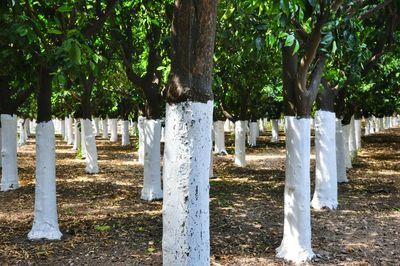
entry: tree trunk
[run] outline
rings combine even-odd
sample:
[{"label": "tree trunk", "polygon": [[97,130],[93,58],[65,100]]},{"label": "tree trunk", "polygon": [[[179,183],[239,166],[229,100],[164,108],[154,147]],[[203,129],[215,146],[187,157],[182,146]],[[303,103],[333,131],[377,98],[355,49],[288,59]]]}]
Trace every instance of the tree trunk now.
[{"label": "tree trunk", "polygon": [[99,125],[99,119],[98,117],[94,117],[93,120],[94,128],[94,132],[95,136],[99,136],[100,132]]},{"label": "tree trunk", "polygon": [[257,144],[258,127],[258,123],[256,122],[250,122],[249,127],[250,132],[249,133],[249,145],[253,147],[255,147]]},{"label": "tree trunk", "polygon": [[74,137],[73,147],[72,150],[76,151],[80,148],[81,144],[81,132],[80,128],[81,128],[79,119],[75,119]]},{"label": "tree trunk", "polygon": [[346,170],[346,161],[347,147],[345,144],[344,136],[343,132],[343,128],[341,120],[337,118],[336,121],[336,148],[337,178],[337,182],[339,183],[343,183],[348,182]]},{"label": "tree trunk", "polygon": [[138,119],[138,125],[137,123],[138,129],[138,142],[139,140],[138,149],[138,162],[143,164],[144,162],[144,154],[145,132],[145,117],[139,116]]},{"label": "tree trunk", "polygon": [[276,143],[279,142],[279,119],[271,119],[272,132],[272,136],[271,141],[272,143]]},{"label": "tree trunk", "polygon": [[164,155],[164,174],[163,231],[163,265],[210,265],[209,205],[209,185],[210,157],[212,144],[211,135],[211,130],[213,119],[213,96],[211,87],[212,79],[212,62],[216,20],[216,0],[185,1],[176,0],[174,8],[172,43],[171,73],[165,93],[168,104],[166,110],[166,139]]},{"label": "tree trunk", "polygon": [[218,154],[223,154],[227,155],[228,154],[226,150],[225,143],[224,123],[224,121],[215,121],[213,124],[214,132],[215,140],[214,138],[215,144],[214,152]]},{"label": "tree trunk", "polygon": [[73,138],[74,140],[73,133],[73,120],[71,116],[70,115],[67,119],[66,117],[67,128],[66,126],[67,130],[67,144],[69,145],[73,145]]},{"label": "tree trunk", "polygon": [[130,140],[129,125],[129,121],[127,120],[123,120],[122,123],[122,128],[121,126],[122,134],[122,146],[126,146],[130,144]]},{"label": "tree trunk", "polygon": [[247,125],[247,121],[240,121],[240,120],[235,122],[235,159],[234,161],[236,166],[244,167],[246,166],[246,162],[245,158],[246,152],[245,153],[246,148],[246,144],[245,143],[246,139]]},{"label": "tree trunk", "polygon": [[15,189],[19,188],[19,184],[17,162],[17,115],[1,114],[1,118],[2,132],[0,141],[2,142],[1,149],[2,176],[1,185],[1,191],[15,190]]},{"label": "tree trunk", "polygon": [[107,120],[109,119],[105,118],[103,119],[102,120],[102,138],[104,139],[108,139],[108,122]]},{"label": "tree trunk", "polygon": [[90,174],[95,174],[99,172],[98,159],[95,136],[93,130],[93,125],[91,120],[86,118],[87,119],[83,119],[83,125],[84,139],[82,139],[83,146],[85,146],[85,158],[86,166],[85,171]]},{"label": "tree trunk", "polygon": [[118,140],[118,120],[115,118],[111,118],[113,119],[109,119],[110,130],[111,134],[110,139],[111,142],[117,142]]}]

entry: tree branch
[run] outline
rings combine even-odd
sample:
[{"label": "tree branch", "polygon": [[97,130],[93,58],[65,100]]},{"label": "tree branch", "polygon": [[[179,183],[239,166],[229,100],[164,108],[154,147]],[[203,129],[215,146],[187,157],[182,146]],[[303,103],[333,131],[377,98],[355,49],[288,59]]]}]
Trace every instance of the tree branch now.
[{"label": "tree branch", "polygon": [[94,21],[87,26],[82,32],[84,37],[87,39],[91,37],[95,34],[99,32],[104,24],[107,18],[113,13],[115,9],[114,7],[117,2],[112,0],[107,0],[107,6],[104,13],[103,13]]},{"label": "tree branch", "polygon": [[324,56],[320,56],[316,65],[314,69],[312,74],[311,83],[307,91],[309,101],[310,101],[311,104],[315,99],[317,95],[319,86],[320,85],[323,72],[325,64],[326,59]]}]

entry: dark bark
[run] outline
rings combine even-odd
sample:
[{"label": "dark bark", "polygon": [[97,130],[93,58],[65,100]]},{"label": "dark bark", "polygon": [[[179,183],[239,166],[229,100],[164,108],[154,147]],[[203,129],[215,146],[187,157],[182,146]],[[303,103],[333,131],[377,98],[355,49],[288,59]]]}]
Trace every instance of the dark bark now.
[{"label": "dark bark", "polygon": [[43,122],[47,122],[51,120],[52,112],[51,98],[52,92],[52,78],[50,74],[52,70],[44,63],[38,66],[38,87],[37,100],[38,110],[37,119],[37,123]]},{"label": "dark bark", "polygon": [[216,19],[216,0],[207,0],[191,1],[177,0],[175,3],[173,20],[172,25],[172,43],[171,72],[168,83],[164,91],[164,95],[168,103],[177,103],[186,101],[190,101],[206,103],[208,101],[213,99],[213,95],[211,87],[212,83],[212,65],[214,46]]},{"label": "dark bark", "polygon": [[319,110],[334,112],[334,106],[336,93],[336,89],[330,85],[328,81],[324,79],[323,78],[321,82],[323,86],[323,89],[318,91],[316,103],[318,111]]},{"label": "dark bark", "polygon": [[22,90],[17,94],[13,93],[12,89],[9,85],[11,80],[10,80],[9,76],[0,76],[0,114],[18,114],[18,108],[25,103],[27,99],[31,96],[34,91],[35,87],[31,86],[27,88]]},{"label": "dark bark", "polygon": [[81,75],[80,79],[80,83],[83,88],[83,93],[81,99],[81,114],[83,119],[91,119],[92,114],[91,101],[91,94],[95,79],[94,75],[90,73],[88,77],[84,76],[86,75]]},{"label": "dark bark", "polygon": [[111,0],[107,0],[107,5],[105,10],[104,13],[97,14],[97,19],[93,21],[82,31],[83,35],[86,39],[88,39],[100,31],[105,22],[110,15],[114,12],[115,8],[115,6],[118,1]]}]

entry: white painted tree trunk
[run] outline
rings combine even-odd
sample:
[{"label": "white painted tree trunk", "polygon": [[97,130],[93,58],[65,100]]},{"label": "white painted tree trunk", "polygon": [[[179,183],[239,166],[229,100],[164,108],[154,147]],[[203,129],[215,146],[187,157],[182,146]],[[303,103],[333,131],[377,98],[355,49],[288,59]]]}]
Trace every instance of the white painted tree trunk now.
[{"label": "white painted tree trunk", "polygon": [[102,119],[102,138],[104,139],[108,139],[108,125],[106,117],[105,119]]},{"label": "white painted tree trunk", "polygon": [[346,125],[344,125],[342,126],[344,142],[345,146],[344,148],[345,160],[345,164],[346,168],[352,168],[351,160],[351,156],[349,143],[350,133],[350,124]]},{"label": "white painted tree trunk", "polygon": [[391,128],[391,118],[392,117],[388,116],[386,118],[386,128],[389,129]]},{"label": "white painted tree trunk", "polygon": [[361,148],[361,120],[357,119],[354,120],[355,134],[355,146],[356,150],[360,150]]},{"label": "white painted tree trunk", "polygon": [[161,138],[160,142],[164,143],[165,141],[165,127],[162,127],[161,130]]},{"label": "white painted tree trunk", "polygon": [[1,141],[2,142],[1,149],[2,176],[1,183],[1,191],[5,191],[12,190],[19,188],[19,184],[17,162],[17,115],[1,114],[1,124],[2,128]]},{"label": "white painted tree trunk", "polygon": [[249,142],[248,140],[249,145],[255,147],[256,145],[257,140],[258,126],[257,122],[250,122],[249,128],[250,126]]},{"label": "white painted tree trunk", "polygon": [[118,140],[118,120],[114,118],[113,119],[109,119],[110,133],[111,131],[110,141],[113,142],[117,142]]},{"label": "white painted tree trunk", "polygon": [[0,121],[0,169],[2,169],[2,157],[3,159],[2,152],[2,134],[1,119]]},{"label": "white painted tree trunk", "polygon": [[380,117],[382,118],[379,118],[379,129],[380,131],[384,130],[384,117]]},{"label": "white painted tree trunk", "polygon": [[161,186],[160,163],[160,149],[161,127],[161,123],[159,120],[146,119],[144,122],[145,139],[144,140],[144,175],[143,188],[141,194],[141,199],[149,201],[157,200],[158,199],[162,199],[163,194]]},{"label": "white painted tree trunk", "polygon": [[64,121],[63,119],[64,123],[65,132],[64,137],[64,141],[68,142],[68,138],[69,136],[68,132],[69,130],[68,128],[69,124],[68,119],[70,118],[66,117],[65,117]]},{"label": "white painted tree trunk", "polygon": [[346,170],[346,155],[347,151],[346,150],[348,149],[345,143],[343,131],[343,127],[341,121],[341,119],[336,119],[336,147],[337,177],[337,181],[340,183],[348,182],[348,180]]},{"label": "white painted tree trunk", "polygon": [[271,142],[275,143],[278,142],[279,142],[279,119],[271,119],[272,135]]},{"label": "white painted tree trunk", "polygon": [[85,119],[83,120],[84,126],[83,125],[84,131],[84,133],[85,137],[83,141],[83,146],[85,146],[86,155],[85,158],[86,166],[85,171],[90,174],[95,174],[99,172],[98,159],[97,149],[95,135],[93,131],[92,121],[89,119]]},{"label": "white painted tree trunk", "polygon": [[370,119],[369,117],[367,118],[365,118],[365,128],[364,135],[366,136],[370,134],[370,122],[369,124]]},{"label": "white painted tree trunk", "polygon": [[228,154],[226,150],[225,143],[224,123],[224,121],[216,121],[213,123],[214,135],[214,140],[215,144],[214,148],[214,152],[218,154]]},{"label": "white painted tree trunk", "polygon": [[281,244],[277,250],[277,257],[297,263],[304,261],[311,260],[314,256],[311,246],[311,225],[310,200],[310,119],[306,118],[298,119],[292,116],[285,116],[286,134],[286,165],[285,178],[284,201],[284,221],[283,238]]},{"label": "white painted tree trunk", "polygon": [[264,133],[265,131],[264,123],[262,118],[261,117],[258,121],[259,128],[259,132]]},{"label": "white painted tree trunk", "polygon": [[94,117],[93,120],[94,132],[93,132],[96,137],[100,135],[100,131],[99,120],[101,120],[97,117]]},{"label": "white painted tree trunk", "polygon": [[80,125],[80,121],[77,119],[75,119],[74,136],[74,141],[72,150],[77,151],[81,145],[81,136]]},{"label": "white painted tree trunk", "polygon": [[234,132],[235,130],[235,125],[232,121],[228,120],[229,128],[229,132]]},{"label": "white painted tree trunk", "polygon": [[36,131],[36,174],[35,195],[34,216],[34,220],[32,228],[28,235],[29,240],[39,239],[60,240],[62,235],[59,229],[57,213],[56,194],[56,175],[55,162],[56,158],[55,149],[54,127],[52,121],[47,122],[41,122],[37,124]]},{"label": "white painted tree trunk", "polygon": [[350,123],[349,140],[349,149],[351,158],[352,158],[356,157],[357,153],[356,141],[355,124],[354,114],[351,118]]},{"label": "white painted tree trunk", "polygon": [[144,163],[144,156],[145,130],[145,122],[146,118],[141,116],[139,116],[138,119],[138,136],[139,134],[138,143],[139,141],[138,148],[138,162],[140,163]]},{"label": "white painted tree trunk", "polygon": [[18,122],[19,132],[19,139],[18,144],[21,146],[26,144],[27,139],[26,135],[26,131],[24,125],[25,120],[23,119],[18,119],[18,120],[17,124]]},{"label": "white painted tree trunk", "polygon": [[237,166],[244,167],[246,166],[245,153],[245,148],[246,142],[245,144],[246,137],[247,125],[247,121],[236,121],[235,124],[235,161],[234,161]]},{"label": "white painted tree trunk", "polygon": [[316,165],[315,189],[311,205],[314,209],[321,209],[323,208],[336,209],[338,204],[337,195],[337,177],[336,154],[336,117],[334,112],[318,110],[315,116],[315,143]]},{"label": "white painted tree trunk", "polygon": [[24,122],[25,135],[27,139],[29,138],[31,134],[31,130],[30,125],[31,122],[29,118],[26,118]]},{"label": "white painted tree trunk", "polygon": [[375,132],[374,125],[375,125],[374,121],[374,117],[370,117],[368,123],[369,121],[369,132],[370,134],[374,134]]},{"label": "white painted tree trunk", "polygon": [[68,124],[67,129],[67,144],[69,145],[73,145],[74,136],[73,135],[73,121],[72,117],[68,117],[68,120],[66,120]]},{"label": "white painted tree trunk", "polygon": [[64,139],[66,134],[65,133],[65,121],[63,120],[59,120],[60,122],[60,132],[62,139]]},{"label": "white painted tree trunk", "polygon": [[86,158],[86,153],[85,136],[85,124],[83,119],[80,119],[81,131],[81,149],[82,157],[85,158]]},{"label": "white painted tree trunk", "polygon": [[130,144],[129,123],[129,121],[127,120],[123,120],[122,123],[122,146],[126,146]]},{"label": "white painted tree trunk", "polygon": [[[213,164],[214,159],[213,158],[213,151],[211,147],[210,163],[209,175],[210,179],[214,177]],[[212,148],[212,143],[211,146]]]},{"label": "white painted tree trunk", "polygon": [[138,131],[137,122],[135,121],[133,122],[132,123],[132,131],[134,136],[137,136],[138,135]]},{"label": "white painted tree trunk", "polygon": [[171,105],[167,104],[166,113],[166,139],[164,157],[164,172],[163,231],[162,246],[163,250],[163,265],[210,265],[209,205],[209,175],[211,143],[211,135],[206,132],[211,132],[213,105],[212,100],[206,103],[186,102]]}]

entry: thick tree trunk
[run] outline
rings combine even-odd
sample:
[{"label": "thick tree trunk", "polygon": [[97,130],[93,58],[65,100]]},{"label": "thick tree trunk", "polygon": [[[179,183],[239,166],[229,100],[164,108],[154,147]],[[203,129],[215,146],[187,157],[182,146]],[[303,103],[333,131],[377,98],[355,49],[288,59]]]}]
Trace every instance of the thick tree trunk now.
[{"label": "thick tree trunk", "polygon": [[35,195],[34,220],[32,228],[27,237],[32,240],[37,239],[59,240],[62,235],[59,229],[57,214],[56,193],[55,144],[54,127],[52,121],[50,120],[46,122],[38,122],[36,129],[36,176]]},{"label": "thick tree trunk", "polygon": [[144,132],[145,137],[144,142],[144,175],[143,188],[141,194],[141,199],[149,201],[157,200],[158,199],[162,199],[163,195],[161,186],[160,163],[160,146],[161,128],[161,124],[159,120],[147,119],[144,122]]},{"label": "thick tree trunk", "polygon": [[246,139],[247,125],[247,121],[236,121],[235,124],[235,159],[234,161],[237,166],[244,167],[246,166],[246,162],[245,158],[246,152],[246,145],[245,143]]},{"label": "thick tree trunk", "polygon": [[356,119],[354,120],[355,134],[355,146],[357,151],[361,149],[361,121],[360,119]]},{"label": "thick tree trunk", "polygon": [[117,142],[118,140],[118,120],[114,118],[110,119],[109,118],[110,133],[111,131],[110,141],[113,142]]},{"label": "thick tree trunk", "polygon": [[284,208],[284,228],[283,239],[277,251],[277,257],[296,262],[310,260],[314,255],[311,246],[311,227],[310,204],[310,119],[306,118],[298,119],[292,116],[285,116],[286,136],[289,141],[286,141],[286,169],[285,173]]},{"label": "thick tree trunk", "polygon": [[336,149],[337,175],[337,179],[338,183],[343,183],[348,182],[346,170],[346,159],[347,149],[345,143],[342,124],[341,119],[336,119]]},{"label": "thick tree trunk", "polygon": [[337,197],[337,178],[336,155],[336,129],[335,131],[336,123],[336,117],[334,112],[319,110],[315,114],[315,142],[316,164],[316,171],[314,196],[311,204],[314,209],[321,209],[323,208],[336,209],[338,204]]},{"label": "thick tree trunk", "polygon": [[228,154],[226,150],[225,143],[224,123],[224,121],[216,121],[213,123],[214,135],[215,136],[214,139],[215,145],[214,152],[218,154],[223,154],[227,155]]},{"label": "thick tree trunk", "polygon": [[0,142],[1,140],[1,154],[2,172],[1,187],[1,191],[5,191],[12,190],[19,188],[18,172],[17,163],[17,115],[1,114],[1,120],[2,132]]},{"label": "thick tree trunk", "polygon": [[84,139],[82,139],[83,146],[85,146],[85,158],[86,166],[85,171],[90,174],[95,174],[99,172],[98,159],[97,152],[95,135],[94,135],[92,122],[91,120],[86,118],[87,119],[83,119],[83,125]]},{"label": "thick tree trunk", "polygon": [[121,127],[122,133],[122,146],[126,146],[130,144],[130,140],[129,127],[129,121],[127,120],[123,120],[122,123],[122,129]]},{"label": "thick tree trunk", "polygon": [[279,142],[279,119],[271,119],[272,132],[272,136],[271,141],[272,143],[276,143]]},{"label": "thick tree trunk", "polygon": [[99,122],[99,118],[95,117],[93,119],[94,130],[94,134],[95,136],[99,136],[100,134]]},{"label": "thick tree trunk", "polygon": [[187,265],[210,265],[209,205],[209,190],[210,158],[212,145],[211,138],[211,130],[213,119],[213,96],[211,87],[212,79],[212,62],[216,20],[216,10],[217,0],[205,0],[191,1],[175,0],[174,15],[172,26],[172,43],[171,72],[165,93],[168,104],[166,110],[166,139],[164,155],[164,174],[163,229],[163,264],[180,266]]}]

